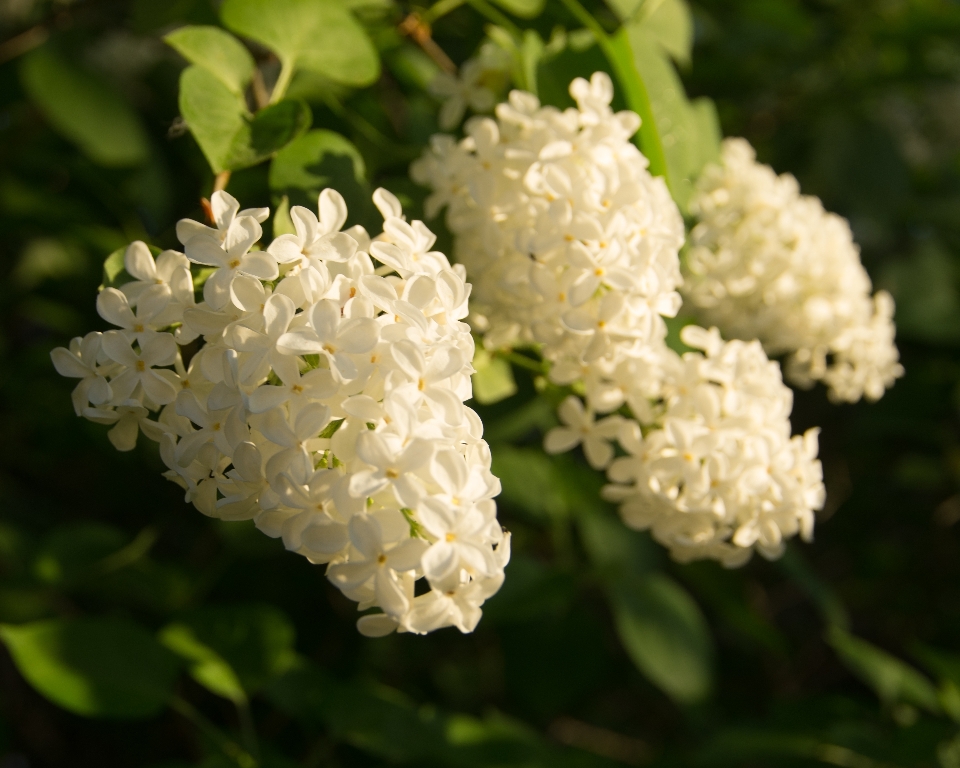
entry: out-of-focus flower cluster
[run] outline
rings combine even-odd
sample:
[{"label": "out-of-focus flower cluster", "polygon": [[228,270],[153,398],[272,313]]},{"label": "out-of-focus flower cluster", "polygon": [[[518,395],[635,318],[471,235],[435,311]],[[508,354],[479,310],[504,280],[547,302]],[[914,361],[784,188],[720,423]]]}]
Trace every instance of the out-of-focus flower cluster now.
[{"label": "out-of-focus flower cluster", "polygon": [[592,467],[610,472],[605,497],[619,503],[626,524],[651,531],[677,559],[714,558],[731,567],[744,563],[755,549],[770,558],[781,554],[784,540],[799,533],[809,539],[824,494],[815,431],[791,438],[791,393],[758,343],[723,342],[716,330],[684,328],[683,341],[701,351],[680,355],[667,347],[664,317],[674,316],[680,305],[679,250],[685,240],[682,218],[663,181],[648,174],[646,160],[629,140],[640,124],[636,114],[611,112],[612,82],[602,73],[569,86],[579,108],[562,111],[541,107],[533,95],[516,91],[497,110],[497,118],[468,121],[465,140],[435,136],[428,154],[412,167],[413,178],[432,187],[428,216],[445,207],[457,254],[476,286],[471,321],[489,348],[534,344],[550,364],[549,379],[577,390],[559,408],[563,425],[546,434],[545,449],[554,454],[580,446]]},{"label": "out-of-focus flower cluster", "polygon": [[702,175],[690,207],[699,221],[691,232],[691,246],[687,256],[684,294],[705,322],[718,326],[725,335],[745,339],[759,338],[770,355],[787,354],[786,375],[803,388],[823,380],[834,401],[877,400],[903,372],[894,340],[893,299],[883,290],[871,297],[871,282],[863,267],[847,221],[824,210],[818,198],[800,194],[796,178],[787,174],[777,176],[771,167],[756,162],[754,149],[743,138],[724,141],[721,164],[709,166]]},{"label": "out-of-focus flower cluster", "polygon": [[481,45],[478,54],[464,62],[457,73],[439,72],[430,85],[429,92],[443,100],[438,117],[439,127],[444,130],[452,130],[462,122],[468,108],[475,113],[487,113],[493,110],[498,98],[505,90],[509,77],[510,61],[508,53],[494,42],[489,40]]},{"label": "out-of-focus flower cluster", "polygon": [[[300,206],[290,210],[296,233],[277,237],[264,251],[257,248],[268,209],[241,210],[233,197],[220,191],[212,197],[213,228],[185,219],[176,228],[185,252],[165,251],[155,256],[142,241],[129,245],[124,260],[128,282],[102,290],[96,302],[100,315],[117,329],[91,333],[51,353],[60,374],[80,380],[72,397],[77,414],[110,426],[109,437],[118,450],[132,450],[140,431],[159,443],[167,477],[180,485],[201,513],[226,520],[253,520],[259,529],[315,563],[328,564],[327,576],[362,609],[377,607],[383,611],[362,616],[357,624],[363,634],[380,635],[396,630],[421,633],[452,625],[467,633],[477,625],[484,600],[498,590],[509,555],[509,536],[498,526],[494,498],[499,490],[478,416],[463,404],[471,395],[473,340],[465,322],[470,287],[462,269],[431,248],[436,238],[420,221],[405,222],[397,199],[381,189],[373,197],[386,222],[374,241],[361,226],[343,230],[348,211],[339,193],[327,189],[320,195],[318,215]],[[415,596],[415,582],[424,576],[430,588]]]}]

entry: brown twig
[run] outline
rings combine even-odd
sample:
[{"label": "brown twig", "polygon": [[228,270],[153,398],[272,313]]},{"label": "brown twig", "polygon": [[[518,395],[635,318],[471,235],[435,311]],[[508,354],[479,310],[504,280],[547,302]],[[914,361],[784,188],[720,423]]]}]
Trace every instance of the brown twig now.
[{"label": "brown twig", "polygon": [[398,30],[403,34],[409,37],[444,71],[450,74],[456,74],[457,66],[432,38],[430,27],[415,13],[411,13],[398,25]]},{"label": "brown twig", "polygon": [[251,89],[255,104],[257,110],[261,109],[268,105],[270,101],[270,95],[267,89],[264,81],[262,72],[259,66],[254,68],[251,83]]},{"label": "brown twig", "polygon": [[217,174],[214,181],[213,192],[225,190],[229,182],[231,175],[231,170],[224,170]]},{"label": "brown twig", "polygon": [[5,63],[43,44],[49,37],[50,32],[47,24],[38,24],[13,37],[0,44],[0,63]]}]

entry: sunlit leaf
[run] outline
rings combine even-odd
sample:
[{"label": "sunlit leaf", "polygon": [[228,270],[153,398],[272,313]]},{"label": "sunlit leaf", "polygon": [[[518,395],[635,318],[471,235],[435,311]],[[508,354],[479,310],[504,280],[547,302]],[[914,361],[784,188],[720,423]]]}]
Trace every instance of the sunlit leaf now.
[{"label": "sunlit leaf", "polygon": [[608,590],[618,633],[626,651],[643,674],[675,700],[686,703],[700,701],[708,695],[712,686],[712,644],[708,626],[696,603],[682,587],[665,575],[654,573],[647,576],[612,584]]},{"label": "sunlit leaf", "polygon": [[225,25],[236,33],[261,43],[275,52],[286,67],[312,69],[335,81],[357,86],[368,85],[379,76],[379,57],[366,32],[340,0],[226,0],[221,7],[221,16]]},{"label": "sunlit leaf", "polygon": [[230,168],[229,164],[235,138],[246,126],[250,116],[243,97],[233,91],[216,76],[207,69],[192,64],[181,73],[180,82],[179,105],[181,114],[212,168],[217,173]]},{"label": "sunlit leaf", "polygon": [[495,3],[512,14],[522,18],[534,18],[542,12],[547,0],[494,0]]},{"label": "sunlit leaf", "polygon": [[232,35],[218,27],[210,26],[185,26],[165,35],[163,39],[192,64],[199,65],[210,72],[235,93],[242,94],[250,82],[255,66],[254,59],[242,43]]},{"label": "sunlit leaf", "polygon": [[471,378],[473,389],[473,397],[480,404],[493,404],[509,397],[517,392],[517,387],[510,364],[501,358],[494,357],[481,347],[478,347],[473,360],[475,371]]},{"label": "sunlit leaf", "polygon": [[127,620],[112,618],[86,618],[71,621],[53,620],[21,625],[0,625],[0,637],[6,645],[18,669],[27,681],[44,696],[63,708],[82,716],[118,719],[139,719],[159,714],[171,695],[178,670],[175,657],[158,643],[145,629]]},{"label": "sunlit leaf", "polygon": [[57,131],[75,144],[93,161],[103,166],[122,167],[139,165],[147,161],[150,151],[150,143],[139,116],[123,99],[102,81],[75,64],[67,62],[48,45],[30,52],[21,62],[20,75],[25,90]]},{"label": "sunlit leaf", "polygon": [[254,165],[268,158],[307,129],[311,119],[309,109],[304,103],[297,101],[283,101],[251,115],[242,96],[234,92],[207,69],[192,64],[182,72],[180,82],[180,111],[214,171],[235,170]]}]

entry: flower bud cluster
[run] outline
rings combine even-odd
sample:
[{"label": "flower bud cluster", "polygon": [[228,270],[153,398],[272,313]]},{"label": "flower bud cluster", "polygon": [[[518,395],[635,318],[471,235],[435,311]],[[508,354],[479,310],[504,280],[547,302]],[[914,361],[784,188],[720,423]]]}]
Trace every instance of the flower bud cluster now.
[{"label": "flower bud cluster", "polygon": [[681,303],[677,288],[681,280],[678,255],[684,239],[683,221],[662,179],[650,176],[645,158],[629,140],[639,127],[639,117],[630,111],[612,113],[613,84],[605,73],[595,73],[590,81],[575,78],[569,89],[578,106],[564,111],[542,106],[534,95],[516,90],[496,110],[496,119],[474,117],[466,125],[466,138],[459,142],[447,135],[434,136],[429,152],[411,166],[413,179],[433,188],[426,210],[430,217],[446,206],[447,223],[456,237],[455,254],[475,283],[471,323],[489,348],[537,343],[559,378],[578,378],[584,367],[611,369],[666,336],[662,316],[674,316]]},{"label": "flower bud cluster", "polygon": [[[576,396],[570,396],[559,409],[563,425],[546,434],[545,449],[554,454],[582,443],[587,460],[597,469],[606,469],[611,484],[604,487],[603,498],[619,504],[622,518],[631,529],[647,530],[681,562],[704,558],[716,559],[731,568],[742,564],[756,551],[771,559],[782,554],[785,540],[799,533],[804,540],[811,540],[814,524],[814,511],[823,505],[824,494],[816,428],[791,438],[792,391],[783,384],[778,363],[768,360],[759,342],[723,341],[717,330],[688,326],[680,334],[685,344],[697,350],[681,355],[665,347],[656,370],[658,397],[646,403],[644,420],[613,414],[597,420]],[[614,459],[613,441],[620,443],[621,455]],[[638,392],[630,400],[646,397]]]},{"label": "flower bud cluster", "polygon": [[786,372],[791,381],[804,388],[823,380],[833,401],[878,400],[903,372],[894,340],[893,301],[887,292],[879,291],[871,298],[871,282],[863,267],[847,221],[824,210],[819,198],[801,195],[795,178],[788,174],[777,176],[771,167],[756,162],[754,149],[743,138],[724,141],[721,164],[709,166],[703,173],[690,207],[699,221],[692,231],[683,291],[705,322],[716,325],[728,336],[746,339],[759,338],[770,355],[787,354]]},{"label": "flower bud cluster", "polygon": [[[51,353],[61,375],[81,379],[72,397],[77,414],[112,427],[108,436],[119,450],[133,449],[140,431],[158,443],[168,476],[203,514],[226,520],[253,520],[258,528],[314,563],[327,564],[327,577],[362,609],[380,608],[357,622],[363,634],[380,635],[396,630],[423,633],[449,625],[472,632],[481,614],[480,605],[501,586],[510,538],[497,523],[494,498],[500,490],[478,416],[463,403],[471,397],[473,341],[465,322],[470,287],[462,269],[431,248],[436,237],[419,221],[405,222],[397,199],[381,189],[373,197],[385,220],[382,234],[372,240],[361,226],[343,230],[348,211],[340,194],[328,189],[319,195],[319,215],[299,206],[290,211],[296,234],[280,235],[264,250],[257,248],[268,209],[241,210],[233,197],[221,191],[212,196],[213,228],[185,219],[176,228],[185,252],[165,251],[155,257],[142,241],[129,245],[124,258],[129,282],[100,292],[97,310],[116,330],[86,335]],[[430,587],[415,595],[415,582],[425,576]]]}]

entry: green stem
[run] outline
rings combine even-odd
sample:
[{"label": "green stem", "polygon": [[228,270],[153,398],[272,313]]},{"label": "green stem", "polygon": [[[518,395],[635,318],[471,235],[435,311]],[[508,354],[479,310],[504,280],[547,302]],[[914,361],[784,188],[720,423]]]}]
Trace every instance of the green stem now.
[{"label": "green stem", "polygon": [[506,29],[518,41],[522,40],[522,31],[505,15],[485,0],[466,0],[474,9],[494,23]]},{"label": "green stem", "polygon": [[259,761],[260,752],[258,739],[250,707],[247,701],[235,702],[238,714],[241,735],[244,746],[249,754],[253,756],[255,760]]},{"label": "green stem", "polygon": [[464,4],[468,0],[440,0],[432,6],[420,17],[422,22],[429,25],[434,23],[435,21]]},{"label": "green stem", "polygon": [[636,68],[626,28],[622,26],[613,36],[608,35],[596,19],[576,0],[561,0],[565,7],[588,29],[592,32],[623,88],[625,98],[629,107],[640,116],[642,122],[638,136],[638,143],[648,160],[650,173],[655,176],[662,176],[670,184],[663,147],[646,87]]},{"label": "green stem", "polygon": [[179,696],[175,695],[170,701],[170,705],[173,709],[192,723],[219,747],[224,754],[232,760],[241,768],[258,768],[259,763],[251,754],[213,724],[189,702]]},{"label": "green stem", "polygon": [[282,62],[280,73],[271,94],[270,103],[275,104],[282,100],[288,88],[294,72],[294,62],[291,60],[286,60]]},{"label": "green stem", "polygon": [[393,142],[368,121],[360,115],[347,108],[341,101],[331,94],[326,94],[324,100],[329,109],[336,115],[350,124],[369,141],[381,148],[389,148],[393,147]]},{"label": "green stem", "polygon": [[525,368],[541,375],[546,375],[548,365],[542,361],[538,362],[524,355],[511,351],[504,350],[495,352],[495,355],[519,367]]}]

